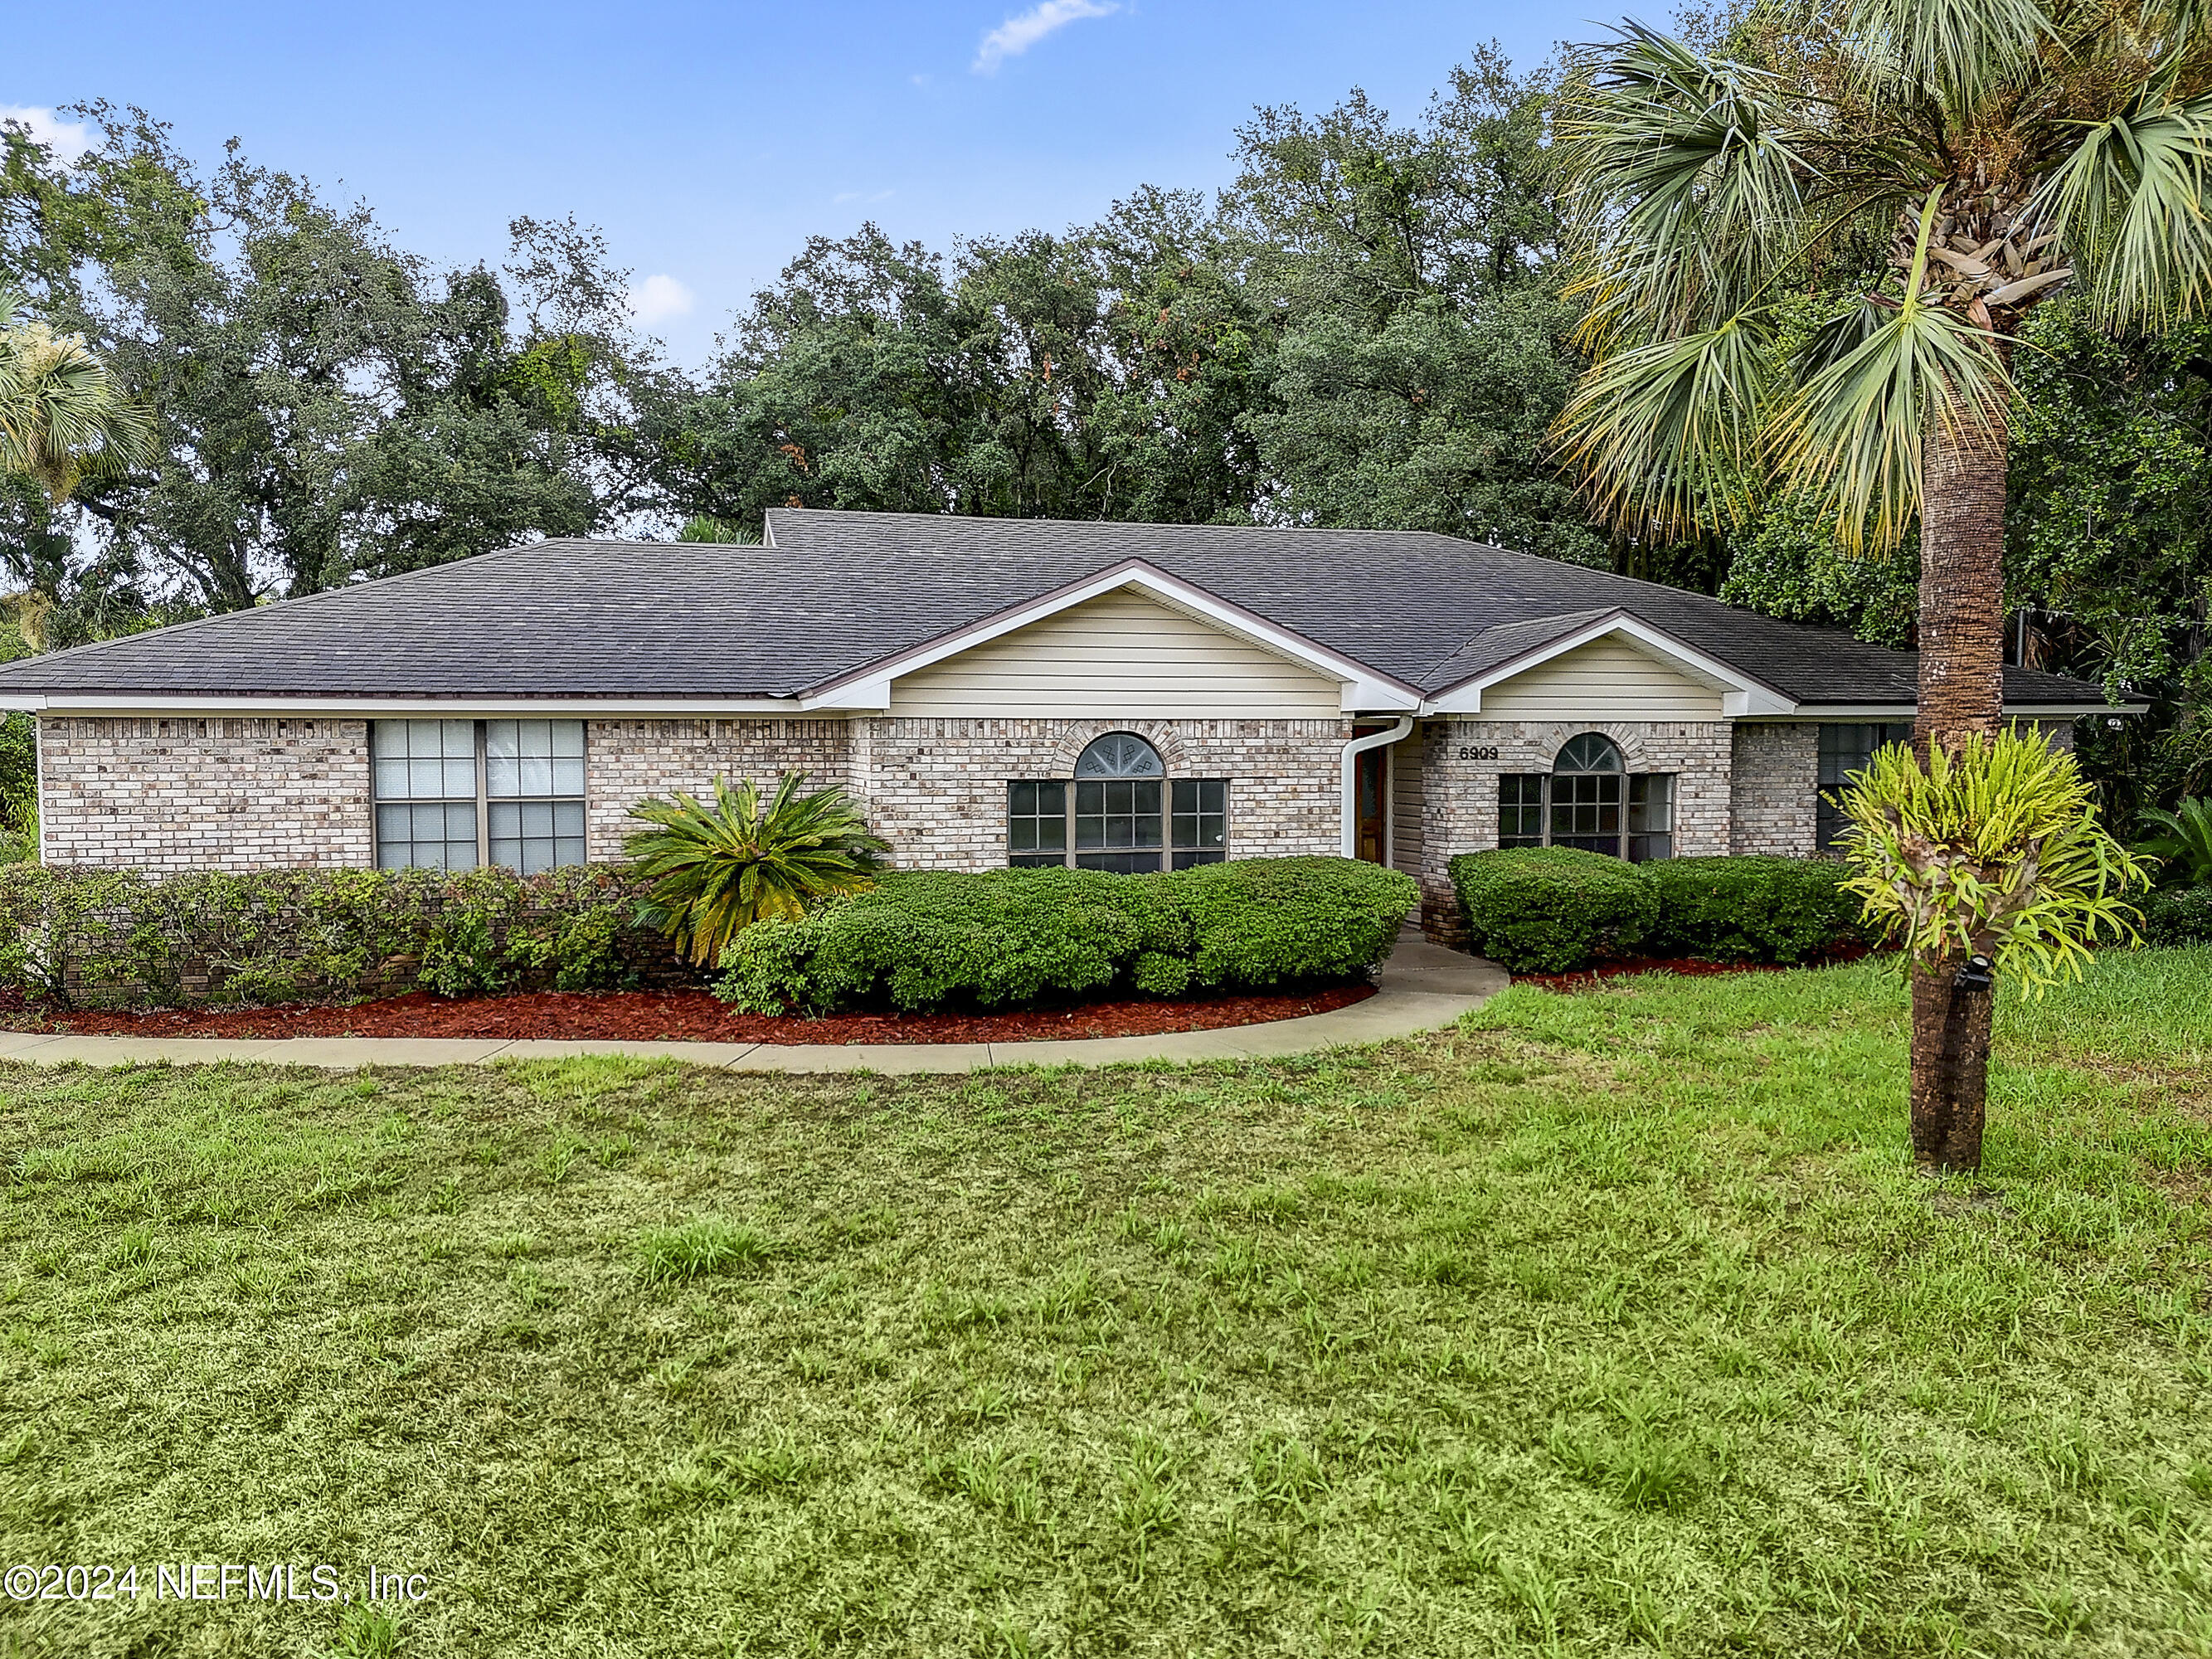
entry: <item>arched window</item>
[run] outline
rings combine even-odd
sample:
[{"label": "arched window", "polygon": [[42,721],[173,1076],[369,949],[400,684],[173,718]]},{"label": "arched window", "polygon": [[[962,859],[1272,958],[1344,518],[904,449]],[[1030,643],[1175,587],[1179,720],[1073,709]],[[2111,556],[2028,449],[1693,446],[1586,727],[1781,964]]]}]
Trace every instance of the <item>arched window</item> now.
[{"label": "arched window", "polygon": [[1664,773],[1629,774],[1619,747],[1603,733],[1580,733],[1561,746],[1550,773],[1501,775],[1499,844],[1503,847],[1562,846],[1601,853],[1638,862],[1672,855],[1674,775]]},{"label": "arched window", "polygon": [[1018,780],[1009,782],[1009,863],[1017,867],[1061,866],[1131,873],[1222,861],[1226,854],[1227,781],[1220,779],[1169,778],[1158,750],[1136,733],[1107,732],[1087,745],[1077,759],[1073,780]]},{"label": "arched window", "polygon": [[1161,778],[1165,770],[1157,750],[1140,737],[1127,732],[1112,732],[1095,739],[1081,753],[1075,765],[1075,775],[1078,780],[1096,779]]}]

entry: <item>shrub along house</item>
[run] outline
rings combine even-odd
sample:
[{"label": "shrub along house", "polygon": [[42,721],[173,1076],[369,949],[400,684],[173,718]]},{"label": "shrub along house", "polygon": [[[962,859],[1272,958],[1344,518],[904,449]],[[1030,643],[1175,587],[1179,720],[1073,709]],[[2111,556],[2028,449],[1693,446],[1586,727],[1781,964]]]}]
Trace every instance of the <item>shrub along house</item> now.
[{"label": "shrub along house", "polygon": [[[850,789],[902,866],[946,868],[1048,864],[1134,872],[1231,858],[1343,852],[1416,874],[1432,933],[1455,927],[1446,860],[1495,845],[1572,844],[1636,860],[1735,852],[1810,854],[1832,831],[1819,796],[1912,717],[1914,658],[1656,586],[1434,534],[1032,521],[792,510],[770,512],[762,546],[556,540],[0,666],[0,706],[37,715],[42,854],[48,862],[149,868],[508,864],[526,871],[617,855],[639,798],[795,768]],[[2013,669],[2008,708],[2069,741],[2072,720],[2106,708],[2092,685]]]}]

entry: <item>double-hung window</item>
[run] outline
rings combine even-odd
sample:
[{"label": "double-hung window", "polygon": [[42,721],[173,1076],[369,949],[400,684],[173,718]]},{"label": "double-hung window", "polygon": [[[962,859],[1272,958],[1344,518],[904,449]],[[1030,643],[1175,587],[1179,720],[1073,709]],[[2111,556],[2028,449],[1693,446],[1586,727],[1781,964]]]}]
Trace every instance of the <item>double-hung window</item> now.
[{"label": "double-hung window", "polygon": [[373,721],[371,748],[378,866],[460,869],[499,863],[525,874],[586,861],[584,726],[580,720],[407,720]]},{"label": "double-hung window", "polygon": [[1589,732],[1569,740],[1549,774],[1504,775],[1500,779],[1498,845],[1502,848],[1559,846],[1597,852],[1637,862],[1670,857],[1673,852],[1674,776],[1665,773],[1628,774],[1619,748],[1601,734]]},{"label": "double-hung window", "polygon": [[1008,784],[1008,862],[1016,868],[1062,866],[1125,873],[1185,868],[1225,859],[1228,822],[1228,784],[1222,779],[1169,778],[1157,750],[1133,733],[1109,733],[1089,745],[1079,758],[1073,780],[1016,780]]}]

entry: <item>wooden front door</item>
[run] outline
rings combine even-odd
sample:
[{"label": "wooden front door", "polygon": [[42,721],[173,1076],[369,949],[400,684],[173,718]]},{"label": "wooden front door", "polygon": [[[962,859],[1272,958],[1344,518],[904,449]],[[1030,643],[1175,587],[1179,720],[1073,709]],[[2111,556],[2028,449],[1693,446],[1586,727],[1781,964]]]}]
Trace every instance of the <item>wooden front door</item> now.
[{"label": "wooden front door", "polygon": [[1388,863],[1387,814],[1389,750],[1387,746],[1366,750],[1355,757],[1355,852],[1359,860],[1381,864]]}]

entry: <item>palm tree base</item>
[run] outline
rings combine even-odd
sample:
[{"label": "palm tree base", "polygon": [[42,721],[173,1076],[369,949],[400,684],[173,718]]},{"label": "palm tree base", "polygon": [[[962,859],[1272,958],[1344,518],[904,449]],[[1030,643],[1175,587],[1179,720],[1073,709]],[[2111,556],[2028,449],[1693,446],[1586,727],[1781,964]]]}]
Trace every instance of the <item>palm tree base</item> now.
[{"label": "palm tree base", "polygon": [[1986,981],[1962,975],[1964,955],[1949,953],[1917,958],[1912,970],[1912,1015],[1910,1091],[1911,1140],[1917,1167],[1932,1173],[1972,1172],[1980,1169],[1994,1003],[1993,989]]}]

